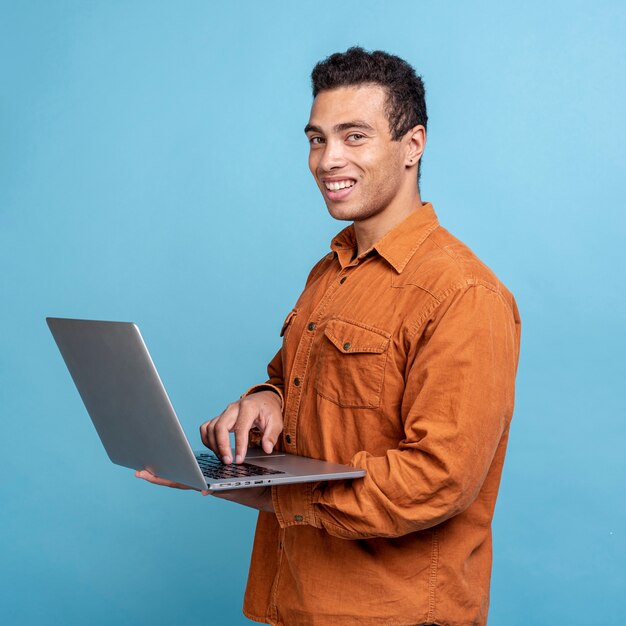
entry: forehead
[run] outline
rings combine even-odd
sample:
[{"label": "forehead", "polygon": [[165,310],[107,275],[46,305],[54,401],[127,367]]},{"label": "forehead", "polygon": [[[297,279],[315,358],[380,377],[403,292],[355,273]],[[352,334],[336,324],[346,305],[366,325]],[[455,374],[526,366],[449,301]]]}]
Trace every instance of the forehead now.
[{"label": "forehead", "polygon": [[355,120],[365,121],[375,128],[388,128],[388,120],[385,112],[386,94],[384,88],[378,85],[358,85],[360,86],[341,87],[320,92],[316,97],[313,103],[309,120],[309,124],[317,126],[323,129],[330,129],[338,124]]}]

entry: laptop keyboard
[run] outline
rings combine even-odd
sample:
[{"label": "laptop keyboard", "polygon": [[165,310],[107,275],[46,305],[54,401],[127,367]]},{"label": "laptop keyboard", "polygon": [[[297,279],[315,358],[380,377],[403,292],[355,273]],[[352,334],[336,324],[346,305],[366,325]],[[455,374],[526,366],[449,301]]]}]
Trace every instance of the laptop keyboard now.
[{"label": "laptop keyboard", "polygon": [[248,463],[225,465],[218,459],[212,455],[206,454],[200,454],[195,456],[203,473],[207,477],[213,479],[228,479],[284,474],[283,472]]}]

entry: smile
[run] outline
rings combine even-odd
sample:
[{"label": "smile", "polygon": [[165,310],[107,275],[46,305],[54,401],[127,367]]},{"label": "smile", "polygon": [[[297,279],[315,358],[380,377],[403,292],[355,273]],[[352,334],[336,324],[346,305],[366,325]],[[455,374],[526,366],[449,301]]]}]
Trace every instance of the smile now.
[{"label": "smile", "polygon": [[324,182],[326,189],[330,191],[337,191],[341,189],[352,187],[357,182],[353,180],[347,179],[345,180]]}]

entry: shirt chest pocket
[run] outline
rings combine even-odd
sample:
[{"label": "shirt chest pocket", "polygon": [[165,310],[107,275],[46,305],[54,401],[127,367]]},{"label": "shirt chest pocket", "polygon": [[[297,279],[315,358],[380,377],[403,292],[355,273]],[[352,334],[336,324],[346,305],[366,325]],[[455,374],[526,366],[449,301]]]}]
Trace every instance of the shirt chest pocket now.
[{"label": "shirt chest pocket", "polygon": [[382,389],[390,339],[390,333],[359,323],[341,319],[331,319],[326,325],[320,350],[315,380],[315,389],[319,395],[342,407],[363,408],[377,408],[380,404]]}]

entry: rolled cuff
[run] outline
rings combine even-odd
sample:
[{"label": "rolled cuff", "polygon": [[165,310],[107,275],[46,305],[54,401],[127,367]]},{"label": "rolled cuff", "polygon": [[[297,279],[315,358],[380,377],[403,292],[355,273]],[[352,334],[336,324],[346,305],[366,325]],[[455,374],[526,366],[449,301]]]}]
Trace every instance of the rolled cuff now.
[{"label": "rolled cuff", "polygon": [[284,397],[283,393],[280,388],[276,386],[269,383],[264,383],[255,385],[246,391],[241,397],[242,398],[257,392],[269,390],[275,392],[280,397],[281,403],[281,413],[284,409]]},{"label": "rolled cuff", "polygon": [[[269,383],[256,384],[239,397],[243,398],[254,393],[262,391],[273,391],[279,396],[281,403],[281,414],[284,413],[284,398],[282,390],[278,387]],[[254,428],[249,431],[249,447],[261,447],[261,443],[263,434],[258,429]],[[281,443],[279,439],[275,449],[281,449]]]},{"label": "rolled cuff", "polygon": [[277,519],[281,528],[302,525],[308,525],[321,528],[321,523],[316,519],[313,498],[313,493],[316,483],[296,483],[298,484],[272,486],[272,499]]}]

